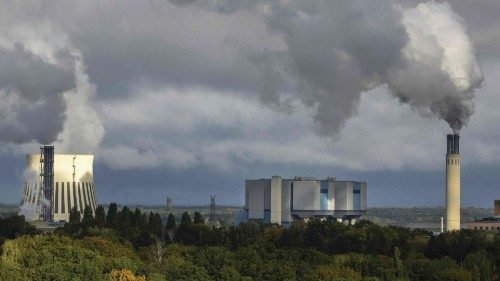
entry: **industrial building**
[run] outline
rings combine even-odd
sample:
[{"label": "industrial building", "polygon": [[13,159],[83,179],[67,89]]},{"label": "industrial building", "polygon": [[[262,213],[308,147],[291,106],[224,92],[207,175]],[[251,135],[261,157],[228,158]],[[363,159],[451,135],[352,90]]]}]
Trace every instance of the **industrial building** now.
[{"label": "industrial building", "polygon": [[330,217],[345,221],[350,221],[358,219],[362,214],[366,212],[367,200],[367,187],[366,182],[350,181],[339,181],[332,177],[330,177],[325,180],[319,180],[312,178],[306,178],[296,177],[293,179],[284,179],[278,176],[275,176],[270,179],[245,180],[245,210],[248,220],[259,220],[267,223],[288,224],[296,220],[317,217],[325,218]]},{"label": "industrial building", "polygon": [[470,229],[481,230],[500,233],[500,200],[494,200],[494,203],[493,216],[480,219],[477,219],[473,222],[468,223],[467,227]]},{"label": "industrial building", "polygon": [[86,206],[90,206],[94,213],[97,206],[97,203],[93,179],[93,155],[69,154],[54,154],[53,146],[43,146],[40,154],[30,154],[26,156],[26,175],[21,205],[21,211],[29,221],[40,220],[51,222],[56,222],[69,221],[69,216],[70,210],[75,206],[82,215]]}]

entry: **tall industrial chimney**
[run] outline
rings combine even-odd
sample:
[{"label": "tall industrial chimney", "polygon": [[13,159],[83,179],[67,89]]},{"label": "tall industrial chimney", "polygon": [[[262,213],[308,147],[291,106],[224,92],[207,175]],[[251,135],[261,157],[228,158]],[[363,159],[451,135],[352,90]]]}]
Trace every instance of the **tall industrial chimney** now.
[{"label": "tall industrial chimney", "polygon": [[459,152],[459,140],[460,136],[457,134],[448,134],[447,137],[446,171],[446,231],[460,230],[460,162],[461,158]]}]

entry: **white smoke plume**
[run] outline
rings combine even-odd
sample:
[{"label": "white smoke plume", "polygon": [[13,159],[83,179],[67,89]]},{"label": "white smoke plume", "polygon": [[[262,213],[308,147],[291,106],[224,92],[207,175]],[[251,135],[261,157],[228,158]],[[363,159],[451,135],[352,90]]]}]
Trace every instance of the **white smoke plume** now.
[{"label": "white smoke plume", "polygon": [[[0,141],[11,143],[54,143],[64,151],[92,152],[104,136],[104,131],[94,100],[96,88],[88,78],[85,61],[91,66],[88,72],[100,90],[99,96],[109,100],[126,98],[132,88],[142,82],[157,87],[196,87],[234,93],[257,93],[265,105],[291,112],[298,100],[309,107],[321,135],[335,136],[350,117],[356,115],[361,94],[382,85],[387,85],[393,95],[425,116],[435,116],[448,122],[453,129],[458,130],[467,123],[473,111],[474,90],[482,84],[483,77],[464,23],[447,3],[426,2],[413,7],[400,6],[397,1],[283,0],[275,1],[213,0],[207,1],[185,0],[171,0],[171,3],[146,4],[142,2],[106,3],[88,1],[85,5],[67,1],[53,2],[48,9],[45,2],[6,5],[0,22]],[[219,22],[231,14],[244,17],[247,23],[263,27],[247,33],[245,29],[230,29],[237,21]],[[197,10],[203,20],[198,21],[187,9]],[[178,19],[185,17],[188,22],[180,27]],[[214,23],[214,30],[206,23]],[[2,22],[6,18],[12,22]]]},{"label": "white smoke plume", "polygon": [[40,191],[40,182],[39,177],[36,172],[30,169],[26,169],[23,173],[23,180],[25,184],[23,192],[22,203],[19,214],[24,215],[27,220],[34,220],[39,218],[42,208],[42,206],[39,201]]},{"label": "white smoke plume", "polygon": [[472,100],[475,90],[483,82],[483,74],[475,57],[473,47],[460,18],[455,14],[447,3],[440,4],[432,3],[419,4],[416,8],[407,9],[403,13],[403,23],[409,36],[409,40],[403,50],[403,59],[394,67],[390,69],[388,77],[388,85],[396,96],[420,110],[429,110],[440,118],[446,121],[456,134],[468,121],[470,117],[474,113]]},{"label": "white smoke plume", "polygon": [[95,92],[94,86],[89,83],[81,53],[71,45],[68,38],[63,31],[49,23],[43,22],[38,24],[2,26],[0,36],[0,141],[8,143],[22,143],[57,144],[59,152],[69,151],[88,152],[95,150],[103,136],[104,130],[97,114],[91,101]]},{"label": "white smoke plume", "polygon": [[268,29],[281,36],[286,45],[286,50],[273,52],[271,56],[278,59],[264,61],[272,65],[265,69],[285,69],[279,75],[293,79],[276,79],[276,71],[262,79],[260,92],[264,103],[280,101],[280,96],[287,94],[277,90],[284,87],[275,86],[275,81],[293,81],[296,93],[302,102],[315,110],[314,119],[321,135],[336,135],[348,118],[355,114],[362,93],[386,83],[391,91],[401,102],[406,103],[424,116],[435,116],[446,121],[454,131],[458,131],[466,124],[473,112],[474,91],[483,82],[483,75],[474,53],[474,49],[461,18],[455,14],[448,3],[425,2],[413,7],[404,7],[391,0],[334,1],[326,0],[254,1],[252,6],[246,1],[170,1],[182,7],[194,7],[221,13],[232,13],[239,10],[251,11],[265,18]]}]

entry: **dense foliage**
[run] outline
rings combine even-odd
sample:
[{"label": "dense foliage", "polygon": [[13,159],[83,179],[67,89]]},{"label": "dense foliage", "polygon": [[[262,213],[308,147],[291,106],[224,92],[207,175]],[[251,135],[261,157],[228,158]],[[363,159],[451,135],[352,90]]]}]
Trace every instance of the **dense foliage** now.
[{"label": "dense foliage", "polygon": [[465,230],[445,233],[437,236],[425,231],[382,226],[363,220],[354,225],[347,225],[332,221],[313,219],[308,222],[297,222],[288,227],[250,222],[234,226],[217,228],[207,224],[201,214],[182,214],[181,222],[176,222],[174,216],[168,216],[164,225],[158,213],[146,214],[137,209],[133,211],[126,207],[119,210],[116,204],[111,204],[107,212],[100,206],[93,216],[91,210],[85,210],[79,219],[74,212],[72,221],[51,235],[36,235],[36,231],[20,217],[9,218],[9,223],[0,220],[0,226],[9,225],[7,235],[1,232],[2,236],[8,238],[1,249],[0,264],[0,280],[361,280],[464,280],[477,281],[498,280],[500,260],[500,235],[481,231]]}]

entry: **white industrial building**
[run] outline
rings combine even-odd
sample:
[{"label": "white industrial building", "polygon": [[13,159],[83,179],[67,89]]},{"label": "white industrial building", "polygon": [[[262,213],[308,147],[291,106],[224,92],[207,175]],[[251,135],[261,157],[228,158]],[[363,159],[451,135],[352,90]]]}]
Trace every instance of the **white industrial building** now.
[{"label": "white industrial building", "polygon": [[313,217],[332,217],[344,221],[349,221],[359,218],[362,214],[366,212],[367,200],[367,187],[366,182],[350,181],[339,181],[334,178],[328,178],[325,180],[319,180],[311,178],[304,178],[284,179],[276,175],[270,179],[245,180],[245,211],[249,220],[260,220],[266,223],[288,224],[295,220]]},{"label": "white industrial building", "polygon": [[[45,161],[45,168],[42,154],[31,154],[26,156],[26,162],[25,185],[23,191],[21,206],[21,213],[26,216],[26,220],[47,220],[43,218],[44,207],[50,211],[50,221],[69,221],[69,215],[71,208],[76,207],[78,211],[82,214],[86,206],[90,206],[94,213],[97,206],[97,203],[93,180],[93,155],[57,154],[52,154],[50,161]],[[45,194],[42,185],[44,174],[46,179],[50,176],[50,186],[46,188],[49,198],[48,200]]]}]

